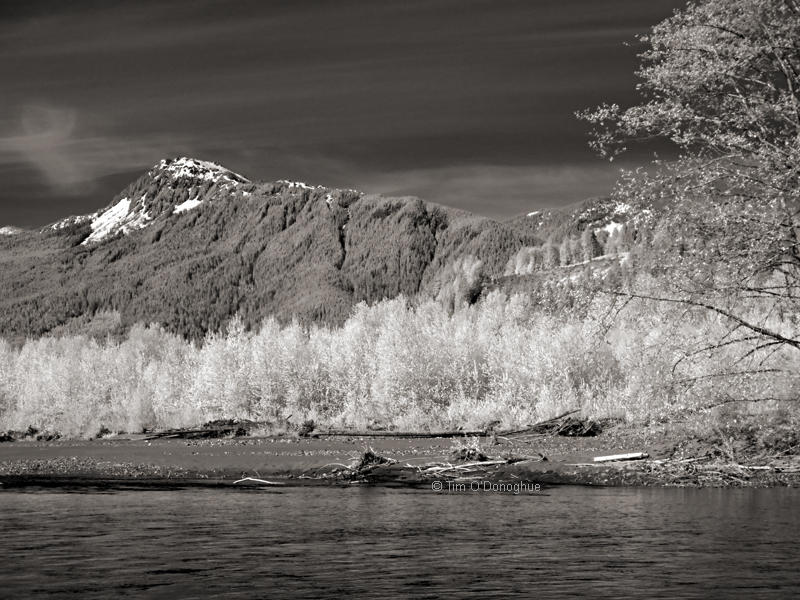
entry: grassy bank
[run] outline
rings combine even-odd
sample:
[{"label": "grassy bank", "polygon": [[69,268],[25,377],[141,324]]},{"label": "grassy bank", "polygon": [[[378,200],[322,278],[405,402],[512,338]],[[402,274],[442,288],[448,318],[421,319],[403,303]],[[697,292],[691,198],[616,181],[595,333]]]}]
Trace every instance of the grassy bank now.
[{"label": "grassy bank", "polygon": [[359,305],[342,328],[282,326],[267,319],[257,332],[248,332],[235,320],[224,333],[209,334],[202,344],[188,342],[157,327],[135,326],[125,340],[97,340],[82,336],[48,337],[29,341],[19,348],[0,340],[0,430],[24,430],[30,426],[70,437],[93,437],[101,428],[126,432],[192,426],[209,420],[235,418],[298,424],[309,418],[324,427],[379,427],[420,430],[481,427],[495,420],[504,428],[520,427],[578,407],[586,417],[616,417],[635,424],[679,420],[708,431],[749,427],[762,438],[775,421],[796,429],[797,413],[792,403],[797,387],[798,361],[791,350],[743,352],[742,347],[724,344],[728,324],[707,313],[637,301],[624,304],[600,295],[588,305],[554,314],[535,305],[527,296],[493,292],[476,304],[449,311],[436,302],[412,303],[402,297],[371,305]]}]

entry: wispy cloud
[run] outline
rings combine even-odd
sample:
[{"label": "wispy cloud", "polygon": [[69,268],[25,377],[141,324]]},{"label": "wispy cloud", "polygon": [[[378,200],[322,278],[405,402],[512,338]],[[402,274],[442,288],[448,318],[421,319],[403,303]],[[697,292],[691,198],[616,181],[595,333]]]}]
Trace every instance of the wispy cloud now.
[{"label": "wispy cloud", "polygon": [[[598,160],[587,164],[529,165],[456,165],[388,170],[380,169],[365,170],[358,162],[318,154],[310,156],[283,154],[274,173],[252,173],[257,177],[304,177],[315,183],[353,186],[367,192],[388,195],[410,195],[500,218],[508,217],[535,209],[574,202],[589,196],[609,192],[621,167]],[[15,123],[0,135],[0,166],[24,163],[40,173],[53,192],[73,195],[92,191],[100,178],[108,175],[145,168],[163,157],[180,154],[193,154],[191,140],[164,136],[138,136],[127,134],[124,138],[100,132],[82,122],[76,109],[30,103],[25,106]],[[220,154],[234,153],[235,139],[220,140]],[[240,152],[245,163],[255,162],[246,152]]]},{"label": "wispy cloud", "polygon": [[173,140],[163,138],[127,136],[123,139],[101,134],[82,124],[75,109],[37,104],[29,104],[24,107],[12,131],[0,132],[0,165],[24,163],[36,169],[55,192],[78,193],[91,190],[99,177],[141,167],[169,154],[175,154],[178,146]]}]

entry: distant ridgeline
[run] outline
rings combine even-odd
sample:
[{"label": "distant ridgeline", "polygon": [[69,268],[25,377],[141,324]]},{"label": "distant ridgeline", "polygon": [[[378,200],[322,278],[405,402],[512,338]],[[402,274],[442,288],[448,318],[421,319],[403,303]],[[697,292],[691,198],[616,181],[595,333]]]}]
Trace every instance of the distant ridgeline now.
[{"label": "distant ridgeline", "polygon": [[136,322],[156,323],[192,339],[220,329],[237,313],[247,327],[256,327],[266,316],[329,324],[343,323],[356,303],[398,296],[432,295],[452,304],[476,301],[487,288],[534,289],[545,279],[570,283],[577,270],[608,281],[609,273],[624,269],[641,224],[651,215],[603,197],[565,210],[537,212],[502,222],[411,198],[391,198],[294,182],[255,183],[216,164],[189,158],[163,160],[120,193],[109,206],[90,215],[69,217],[35,232],[5,226],[0,231],[0,336],[8,338],[89,331],[123,332]]}]

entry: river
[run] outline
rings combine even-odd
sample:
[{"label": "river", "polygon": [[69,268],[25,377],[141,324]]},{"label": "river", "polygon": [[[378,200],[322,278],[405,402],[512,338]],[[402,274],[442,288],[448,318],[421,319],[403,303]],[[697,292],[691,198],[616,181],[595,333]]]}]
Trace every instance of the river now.
[{"label": "river", "polygon": [[295,487],[250,490],[189,488],[168,490],[54,490],[28,489],[0,491],[0,594],[4,597],[294,598],[355,597],[386,598],[506,598],[510,597],[723,598],[800,597],[799,491],[786,489],[659,489],[583,488],[566,486],[516,494],[487,491],[444,492],[366,487]]}]

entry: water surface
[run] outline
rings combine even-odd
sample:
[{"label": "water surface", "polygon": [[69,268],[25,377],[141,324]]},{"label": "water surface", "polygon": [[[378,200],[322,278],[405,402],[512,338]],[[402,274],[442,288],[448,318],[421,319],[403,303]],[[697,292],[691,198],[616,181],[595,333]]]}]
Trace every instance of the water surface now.
[{"label": "water surface", "polygon": [[287,488],[276,490],[189,489],[165,491],[95,491],[9,490],[0,492],[0,587],[3,597],[58,597],[249,598],[392,597],[433,598],[570,597],[576,595],[623,598],[800,597],[798,490],[599,489],[558,486],[537,494],[458,493],[354,487],[350,488]]}]

